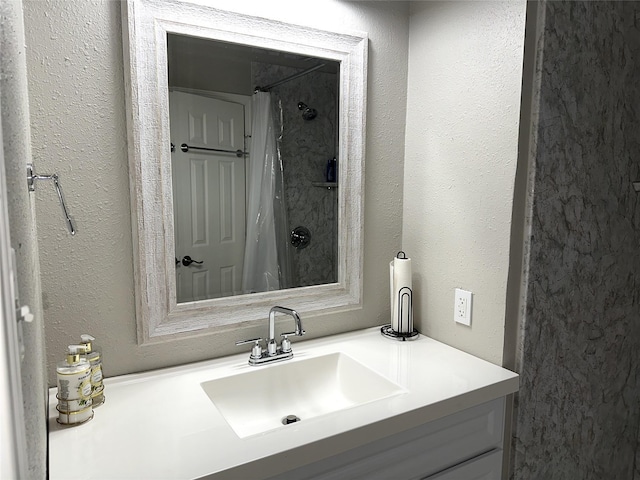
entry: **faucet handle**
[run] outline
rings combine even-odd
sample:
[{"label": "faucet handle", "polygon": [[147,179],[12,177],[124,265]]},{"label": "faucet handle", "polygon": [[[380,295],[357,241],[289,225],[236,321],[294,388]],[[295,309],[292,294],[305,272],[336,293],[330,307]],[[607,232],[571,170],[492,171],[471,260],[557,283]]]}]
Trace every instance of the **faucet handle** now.
[{"label": "faucet handle", "polygon": [[289,336],[302,336],[306,333],[304,329],[300,329],[293,332],[289,332],[283,333],[280,335],[285,338],[286,338]]},{"label": "faucet handle", "polygon": [[282,333],[281,335],[283,339],[281,343],[281,349],[283,353],[287,353],[291,351],[291,343],[289,339],[287,338],[290,336],[301,336],[305,334],[305,332],[302,328],[298,331]]},{"label": "faucet handle", "polygon": [[283,353],[287,353],[291,352],[291,343],[289,339],[288,338],[289,335],[295,335],[295,332],[290,332],[288,333],[283,333],[280,335],[284,338],[283,339],[281,343],[281,350]]},{"label": "faucet handle", "polygon": [[257,359],[261,358],[262,352],[262,348],[260,344],[263,340],[262,338],[257,338],[251,339],[246,340],[236,341],[236,346],[242,345],[250,343],[254,343],[254,346],[252,348],[250,358]]}]

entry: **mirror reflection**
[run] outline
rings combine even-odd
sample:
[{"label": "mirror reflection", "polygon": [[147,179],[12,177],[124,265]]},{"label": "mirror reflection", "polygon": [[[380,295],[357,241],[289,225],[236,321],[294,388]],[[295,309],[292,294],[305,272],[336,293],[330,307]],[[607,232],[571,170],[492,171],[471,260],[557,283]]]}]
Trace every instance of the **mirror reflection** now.
[{"label": "mirror reflection", "polygon": [[177,301],[181,303],[228,296],[337,282],[338,258],[338,135],[339,62],[176,34],[168,34],[167,45],[173,202]]}]

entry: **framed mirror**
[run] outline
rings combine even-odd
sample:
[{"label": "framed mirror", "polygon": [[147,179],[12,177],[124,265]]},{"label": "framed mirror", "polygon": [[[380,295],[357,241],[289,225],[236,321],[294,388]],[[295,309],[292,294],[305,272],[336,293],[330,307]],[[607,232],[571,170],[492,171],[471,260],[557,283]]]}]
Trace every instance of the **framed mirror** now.
[{"label": "framed mirror", "polygon": [[339,63],[332,60],[170,33],[167,38],[173,208],[176,263],[176,297],[178,303],[337,282],[337,195]]},{"label": "framed mirror", "polygon": [[[197,3],[156,0],[129,0],[122,8],[127,98],[130,181],[133,223],[136,308],[139,344],[163,341],[179,336],[207,333],[265,319],[270,307],[279,304],[294,308],[307,317],[361,306],[363,190],[367,53],[367,38],[365,34],[337,33],[214,9]],[[273,223],[274,229],[255,232],[256,224]],[[262,114],[271,126],[263,129],[258,119]]]}]

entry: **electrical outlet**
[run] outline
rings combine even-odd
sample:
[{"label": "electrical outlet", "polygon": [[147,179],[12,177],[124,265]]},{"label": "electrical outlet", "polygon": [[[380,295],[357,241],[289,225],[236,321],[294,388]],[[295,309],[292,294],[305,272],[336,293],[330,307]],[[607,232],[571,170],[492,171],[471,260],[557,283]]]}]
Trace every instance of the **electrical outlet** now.
[{"label": "electrical outlet", "polygon": [[455,291],[454,316],[454,320],[455,322],[469,326],[471,325],[472,292],[456,288]]}]

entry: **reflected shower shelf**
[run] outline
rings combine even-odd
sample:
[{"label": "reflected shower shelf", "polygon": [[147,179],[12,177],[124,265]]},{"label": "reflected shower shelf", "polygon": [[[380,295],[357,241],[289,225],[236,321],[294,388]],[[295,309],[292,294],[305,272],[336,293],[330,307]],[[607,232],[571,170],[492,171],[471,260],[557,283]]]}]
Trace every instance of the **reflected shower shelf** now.
[{"label": "reflected shower shelf", "polygon": [[328,188],[326,189],[331,190],[333,188],[337,188],[339,183],[335,182],[312,182],[312,185],[315,187]]}]

